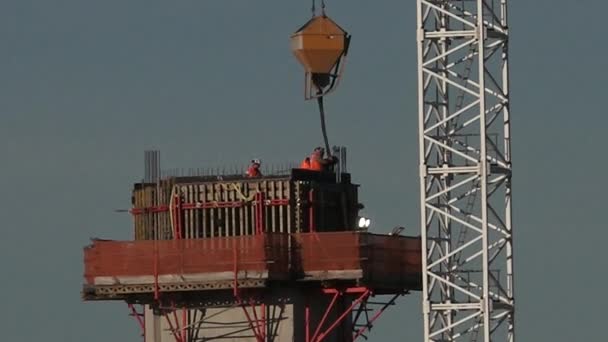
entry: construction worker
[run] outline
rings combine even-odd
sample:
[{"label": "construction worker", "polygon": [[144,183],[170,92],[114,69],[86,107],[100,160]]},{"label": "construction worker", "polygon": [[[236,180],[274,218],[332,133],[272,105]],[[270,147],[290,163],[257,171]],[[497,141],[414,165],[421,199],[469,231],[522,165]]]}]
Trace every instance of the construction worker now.
[{"label": "construction worker", "polygon": [[262,177],[263,176],[260,169],[261,163],[262,162],[258,159],[253,159],[250,166],[248,167],[247,172],[247,177],[252,178],[258,177]]},{"label": "construction worker", "polygon": [[320,172],[324,171],[328,171],[329,166],[333,165],[336,161],[336,157],[328,158],[324,158],[325,151],[322,147],[318,147],[313,150],[313,152],[310,157],[308,157],[301,163],[301,168]]},{"label": "construction worker", "polygon": [[302,169],[310,169],[310,157],[307,157],[301,162],[300,167]]}]

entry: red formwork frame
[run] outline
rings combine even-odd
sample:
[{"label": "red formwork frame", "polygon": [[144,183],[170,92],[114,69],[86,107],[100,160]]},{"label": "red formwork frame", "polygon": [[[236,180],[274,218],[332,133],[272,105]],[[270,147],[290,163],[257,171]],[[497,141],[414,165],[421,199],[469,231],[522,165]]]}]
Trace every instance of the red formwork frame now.
[{"label": "red formwork frame", "polygon": [[[182,203],[181,196],[176,194],[173,199],[174,204],[171,206],[160,206],[156,207],[132,209],[131,212],[134,216],[150,212],[157,212],[172,211],[172,223],[174,228],[173,237],[177,240],[182,239],[181,228],[181,214],[183,210],[190,209],[228,207],[235,207],[242,206],[243,202],[186,203]],[[266,340],[266,329],[265,304],[261,305],[260,319],[258,317],[254,297],[249,298],[249,303],[244,300],[238,287],[237,274],[238,276],[237,249],[234,247],[234,286],[233,295],[238,305],[242,307],[251,328],[258,342],[262,342]],[[186,308],[182,308],[181,325],[177,312],[179,309],[172,302],[170,311],[163,314],[172,333],[175,338],[176,342],[187,342],[187,334],[188,314]],[[272,200],[264,201],[264,193],[257,193],[255,199],[255,231],[256,235],[262,235],[265,229],[264,214],[264,208],[268,206],[289,204],[287,200]],[[158,283],[158,252],[155,246],[154,253],[154,301],[160,302],[160,294]],[[137,312],[133,304],[129,304],[129,309],[134,317],[136,317],[142,331],[142,335],[145,342],[145,320],[142,313]],[[251,307],[253,319],[247,309],[247,305]]]},{"label": "red formwork frame", "polygon": [[309,232],[313,233],[314,232],[316,231],[315,224],[314,202],[314,189],[309,190]]},{"label": "red formwork frame", "polygon": [[[321,293],[332,297],[320,320],[314,327],[310,319],[310,304],[306,302],[304,315],[305,323],[305,342],[323,342],[327,336],[340,326],[349,315],[353,318],[351,322],[353,328],[352,335],[348,337],[344,336],[344,341],[354,341],[361,337],[367,338],[364,334],[373,327],[373,323],[380,317],[389,306],[393,305],[398,297],[407,293],[402,291],[395,291],[390,300],[383,302],[372,302],[368,300],[374,296],[373,289],[365,287],[347,287],[341,288],[321,288]],[[238,287],[238,250],[234,248],[233,259],[234,267],[233,296],[237,305],[241,307],[257,342],[267,342],[268,337],[267,330],[266,306],[260,299],[259,292],[252,292],[248,297],[244,296],[244,291]],[[181,214],[183,210],[225,207],[237,207],[242,206],[244,202],[183,203],[179,195],[175,195],[172,206],[163,206],[132,209],[131,214],[136,215],[152,212],[172,211],[173,215],[174,239],[182,239],[181,228]],[[188,342],[188,308],[182,307],[181,321],[177,312],[179,308],[172,301],[170,310],[163,314],[176,342]],[[262,235],[265,229],[264,209],[268,206],[289,204],[287,200],[264,200],[263,193],[257,193],[254,200],[255,214],[255,235]],[[314,202],[314,189],[310,189],[309,194],[309,232],[316,234]],[[154,272],[155,286],[154,297],[155,301],[160,302],[161,294],[158,287],[158,255],[155,247],[155,257]],[[131,315],[135,317],[142,331],[142,335],[145,341],[145,318],[130,304]],[[353,300],[347,308],[338,308],[339,299],[349,295]],[[337,311],[337,318],[331,320],[327,319],[333,311]],[[256,303],[260,302],[260,309],[259,316]],[[373,305],[380,307],[374,310],[368,308]],[[357,323],[364,318],[366,323]]]},{"label": "red formwork frame", "polygon": [[[179,195],[175,195],[175,199],[179,204],[180,210],[206,209],[215,208],[235,208],[244,206],[244,202],[240,201],[230,201],[208,202],[185,203],[181,201],[181,197],[178,201]],[[154,213],[167,212],[171,210],[176,210],[176,206],[174,203],[173,207],[166,205],[154,206],[143,208],[133,208],[128,211],[135,216],[150,213]],[[289,205],[289,199],[272,199],[270,200],[262,200],[263,206],[270,206]]]},{"label": "red formwork frame", "polygon": [[[304,311],[305,342],[322,342],[343,323],[347,317],[351,316],[352,332],[350,336],[344,336],[342,341],[355,341],[362,337],[367,339],[365,333],[371,329],[374,323],[385,311],[389,306],[393,305],[398,297],[405,294],[405,292],[393,294],[388,301],[378,302],[369,301],[375,296],[373,290],[366,287],[354,287],[338,288],[321,288],[320,293],[330,296],[331,299],[323,311],[323,315],[320,321],[313,325],[310,318],[310,306],[307,301]],[[249,326],[257,342],[267,342],[269,337],[267,330],[269,322],[266,316],[266,304],[255,305],[262,300],[259,293],[253,292],[246,296],[244,291],[238,288],[236,281],[233,290],[236,305],[241,307],[247,320]],[[163,315],[176,342],[188,342],[188,319],[187,308],[179,308],[172,302],[171,307]],[[135,316],[142,332],[142,336],[145,341],[145,322],[143,318],[143,313],[139,313],[129,304],[133,316]],[[347,308],[339,308],[339,299],[349,295],[353,300]],[[337,314],[337,318],[328,319],[331,313]],[[181,318],[177,311],[182,311]],[[372,305],[379,308],[371,309]]]},{"label": "red formwork frame", "polygon": [[[188,316],[186,307],[181,309],[182,313],[181,318],[181,325],[177,312],[180,309],[176,307],[175,302],[171,302],[171,310],[163,315],[165,318],[169,326],[171,332],[174,337],[176,342],[188,342],[187,334]],[[173,316],[173,322],[171,319]]]},{"label": "red formwork frame", "polygon": [[[405,292],[399,292],[391,296],[389,300],[381,302],[373,302],[369,300],[375,295],[372,289],[365,287],[352,287],[340,288],[321,288],[320,293],[331,296],[331,300],[324,309],[322,318],[315,326],[310,319],[310,305],[307,300],[304,311],[305,342],[322,342],[344,322],[347,317],[352,317],[352,334],[343,337],[343,341],[355,341],[361,337],[366,338],[365,333],[371,329],[374,323],[385,311],[389,306],[393,305],[398,297],[405,294]],[[259,316],[255,303],[262,300],[254,294],[248,301],[243,299],[240,291],[236,285],[233,290],[237,304],[242,307],[248,322],[257,342],[267,342],[269,337],[266,330],[269,323],[265,316],[266,309],[264,304],[259,305],[260,314]],[[338,305],[340,298],[350,296],[353,300],[348,307],[340,309]],[[333,311],[337,316],[331,320],[327,319]],[[247,310],[248,305],[252,314]],[[371,310],[372,306],[378,306]],[[364,319],[363,323],[358,322]]]}]

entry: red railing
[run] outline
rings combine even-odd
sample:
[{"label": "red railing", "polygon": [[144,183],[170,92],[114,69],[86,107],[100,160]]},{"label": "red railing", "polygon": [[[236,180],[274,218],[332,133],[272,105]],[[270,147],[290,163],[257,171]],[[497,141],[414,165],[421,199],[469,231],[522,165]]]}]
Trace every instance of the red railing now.
[{"label": "red railing", "polygon": [[266,234],[255,236],[242,236],[221,238],[148,241],[105,241],[97,240],[90,246],[85,249],[85,277],[88,283],[92,284],[95,277],[145,276],[150,275],[177,275],[201,273],[226,272],[232,272],[236,268],[240,271],[268,271],[278,275],[287,274],[288,268],[287,250],[289,236],[280,234]]},{"label": "red railing", "polygon": [[421,269],[421,243],[419,238],[368,234],[352,232],[327,232],[329,233],[294,234],[293,237],[300,251],[296,254],[295,261],[300,263],[294,267],[299,267],[305,273],[329,271],[342,271],[361,270],[363,279],[385,285],[409,283],[417,290]]},{"label": "red railing", "polygon": [[417,279],[421,271],[420,239],[403,237],[346,232],[327,232],[325,233],[275,234],[199,239],[166,240],[156,241],[94,241],[92,245],[85,249],[85,277],[88,284],[94,284],[94,278],[101,277],[182,275],[221,272],[249,271],[268,272],[268,279],[288,279],[291,270],[312,274],[327,271],[360,271],[362,279],[389,284],[397,284]]}]

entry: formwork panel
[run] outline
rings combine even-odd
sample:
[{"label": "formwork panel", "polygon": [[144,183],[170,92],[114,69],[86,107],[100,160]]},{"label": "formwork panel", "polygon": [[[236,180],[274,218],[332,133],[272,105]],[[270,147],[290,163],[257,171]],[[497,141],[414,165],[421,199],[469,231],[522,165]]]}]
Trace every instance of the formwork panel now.
[{"label": "formwork panel", "polygon": [[313,231],[352,230],[355,226],[359,208],[357,193],[357,186],[349,183],[297,179],[288,177],[213,179],[206,177],[179,177],[159,181],[155,183],[136,184],[133,191],[133,207],[135,234],[135,240],[170,239],[180,238],[190,239],[247,235],[253,235],[261,232],[276,233],[295,233]]}]

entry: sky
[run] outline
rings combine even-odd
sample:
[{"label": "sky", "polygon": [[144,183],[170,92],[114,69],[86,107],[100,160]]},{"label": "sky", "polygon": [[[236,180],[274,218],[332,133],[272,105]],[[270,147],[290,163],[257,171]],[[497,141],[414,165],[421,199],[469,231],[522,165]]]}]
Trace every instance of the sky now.
[{"label": "sky", "polygon": [[[322,140],[315,105],[302,99],[303,74],[289,49],[289,35],[309,18],[310,1],[101,0],[0,0],[0,228],[4,236],[0,241],[0,333],[5,341],[138,341],[138,327],[120,303],[83,303],[80,298],[83,271],[82,250],[91,237],[131,239],[131,217],[113,210],[129,207],[131,184],[143,177],[143,150],[160,148],[164,168],[244,163],[255,156],[268,163],[298,161]],[[604,17],[608,3],[601,1],[536,0],[510,2],[511,57],[511,81],[517,329],[519,341],[576,341],[605,339],[606,242],[608,229],[604,215],[607,160],[604,132],[608,119],[605,107],[606,53]],[[329,13],[354,36],[345,76],[339,90],[326,102],[330,143],[349,146],[349,168],[377,232],[386,232],[396,225],[405,225],[413,235],[418,232],[418,201],[415,0],[358,1],[327,0]],[[371,341],[422,341],[420,295],[405,297],[381,319],[371,335]]]}]

